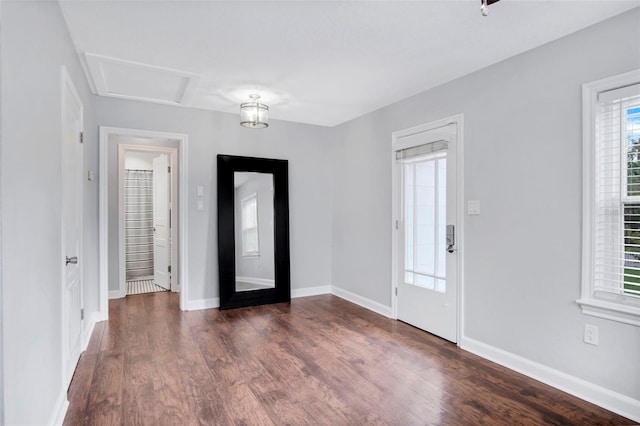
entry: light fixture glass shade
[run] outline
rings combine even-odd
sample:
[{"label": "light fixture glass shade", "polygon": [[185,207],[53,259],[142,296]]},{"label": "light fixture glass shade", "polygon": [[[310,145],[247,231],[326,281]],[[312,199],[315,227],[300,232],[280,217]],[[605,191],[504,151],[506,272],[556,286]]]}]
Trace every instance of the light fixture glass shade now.
[{"label": "light fixture glass shade", "polygon": [[480,9],[483,16],[488,16],[489,12],[488,5],[488,1],[486,0],[481,0],[481,7]]},{"label": "light fixture glass shade", "polygon": [[241,104],[240,109],[240,124],[245,127],[254,128],[263,128],[268,127],[269,111],[269,107],[266,105],[259,102],[260,95],[252,94],[249,101]]}]

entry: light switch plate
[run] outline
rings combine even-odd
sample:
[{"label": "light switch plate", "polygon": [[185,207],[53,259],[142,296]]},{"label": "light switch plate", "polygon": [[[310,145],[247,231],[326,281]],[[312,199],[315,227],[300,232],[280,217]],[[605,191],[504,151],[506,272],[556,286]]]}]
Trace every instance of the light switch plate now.
[{"label": "light switch plate", "polygon": [[204,201],[203,199],[198,199],[197,202],[197,211],[203,211],[205,210]]},{"label": "light switch plate", "polygon": [[88,180],[90,181],[94,180],[95,176],[95,172],[93,170],[89,170],[88,173]]},{"label": "light switch plate", "polygon": [[480,201],[478,200],[468,200],[467,203],[467,214],[470,215],[479,215],[480,213]]},{"label": "light switch plate", "polygon": [[196,194],[199,198],[200,197],[204,196],[204,186],[200,185],[196,186]]}]

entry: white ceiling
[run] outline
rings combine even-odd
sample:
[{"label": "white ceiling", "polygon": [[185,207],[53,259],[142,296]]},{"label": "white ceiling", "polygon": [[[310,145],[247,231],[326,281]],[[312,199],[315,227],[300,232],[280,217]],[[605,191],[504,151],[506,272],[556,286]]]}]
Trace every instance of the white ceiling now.
[{"label": "white ceiling", "polygon": [[[134,98],[154,98],[154,86],[161,102],[225,112],[238,112],[240,102],[256,91],[270,107],[271,118],[328,126],[334,126],[581,29],[640,5],[640,0],[610,1],[551,0],[547,1],[503,0],[491,6],[489,17],[480,16],[480,0],[361,1],[125,1],[59,0],[72,38],[94,91],[102,95]],[[103,65],[89,66],[86,55],[103,60]]]}]

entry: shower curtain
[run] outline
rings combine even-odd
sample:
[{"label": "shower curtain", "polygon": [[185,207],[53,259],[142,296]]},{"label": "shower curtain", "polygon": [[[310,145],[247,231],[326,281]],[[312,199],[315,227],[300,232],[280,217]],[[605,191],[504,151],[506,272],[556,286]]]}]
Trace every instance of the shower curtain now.
[{"label": "shower curtain", "polygon": [[126,280],[131,280],[154,275],[154,271],[153,254],[154,256],[153,235],[153,170],[141,170],[125,169],[125,228]]}]

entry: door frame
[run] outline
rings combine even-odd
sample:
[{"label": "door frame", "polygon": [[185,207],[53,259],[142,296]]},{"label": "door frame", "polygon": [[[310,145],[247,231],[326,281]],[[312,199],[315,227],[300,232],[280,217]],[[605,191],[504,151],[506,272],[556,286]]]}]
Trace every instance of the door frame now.
[{"label": "door frame", "polygon": [[[126,296],[126,275],[125,218],[125,154],[132,151],[155,153],[168,153],[171,170],[177,170],[178,156],[178,148],[158,147],[154,146],[118,143],[118,245],[119,249],[118,264],[118,298]],[[170,291],[179,291],[180,287],[179,274],[181,269],[178,264],[178,254],[179,256],[178,243],[179,239],[178,224],[180,217],[180,213],[178,210],[178,221],[175,215],[171,215],[171,247],[170,251],[171,261],[170,263],[172,271],[178,271],[178,274],[173,274],[172,277]],[[170,173],[171,210],[175,211],[173,201],[177,196],[179,203],[178,173]]]},{"label": "door frame", "polygon": [[188,164],[187,151],[188,135],[184,134],[115,127],[99,126],[100,160],[99,183],[99,198],[100,202],[99,213],[100,273],[100,283],[99,320],[108,320],[108,301],[109,297],[108,282],[109,278],[108,274],[109,256],[108,250],[109,244],[109,221],[108,217],[109,207],[108,192],[109,158],[109,146],[114,142],[110,142],[111,137],[118,136],[138,137],[146,139],[150,138],[171,139],[178,141],[178,157],[176,161],[178,165],[178,223],[177,230],[178,234],[176,247],[178,251],[178,284],[180,288],[180,310],[187,310],[188,292],[187,254],[188,242],[187,210],[188,182],[187,176]]},{"label": "door frame", "polygon": [[[61,267],[62,315],[61,320],[62,336],[62,365],[63,383],[65,387],[69,385],[73,375],[73,371],[67,371],[67,358],[71,356],[68,352],[69,327],[68,308],[68,301],[65,296],[66,290],[66,251],[64,233],[65,229],[64,220],[64,195],[61,191],[61,217],[60,221],[61,231],[60,261]],[[85,285],[83,264],[84,260],[84,214],[83,180],[84,166],[84,145],[80,139],[80,163],[79,167],[80,173],[77,177],[79,192],[78,197],[79,211],[79,246],[77,255],[79,259],[78,265],[80,300],[80,308],[84,310],[84,301]],[[61,107],[60,122],[61,126],[60,141],[60,167],[64,168],[64,137],[63,133],[64,127],[64,104],[68,90],[71,95],[71,100],[77,104],[79,108],[80,133],[79,138],[84,130],[84,105],[65,66],[61,66]],[[85,329],[88,322],[81,316],[81,329],[80,354],[88,342]],[[64,173],[61,173],[61,185],[64,185]]]},{"label": "door frame", "polygon": [[460,113],[446,118],[398,131],[392,133],[391,148],[392,194],[391,212],[392,216],[391,229],[392,253],[391,308],[391,318],[398,319],[397,293],[398,261],[397,230],[396,226],[399,219],[399,212],[401,197],[401,192],[398,187],[399,181],[399,169],[395,154],[397,150],[407,148],[399,142],[400,138],[445,127],[452,124],[457,126],[456,134],[457,150],[456,172],[457,178],[457,198],[458,210],[456,216],[456,246],[458,258],[457,264],[458,287],[456,304],[457,314],[457,341],[456,345],[460,346],[460,338],[463,334],[464,317],[463,313],[464,301],[464,148],[464,114]]}]

